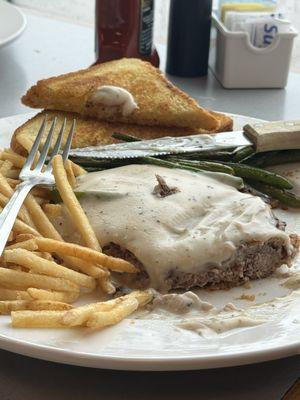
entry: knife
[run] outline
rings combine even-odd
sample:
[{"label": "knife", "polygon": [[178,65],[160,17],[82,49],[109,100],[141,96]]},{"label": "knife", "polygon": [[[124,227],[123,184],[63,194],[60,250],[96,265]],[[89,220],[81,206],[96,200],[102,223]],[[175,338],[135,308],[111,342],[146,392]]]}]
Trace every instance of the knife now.
[{"label": "knife", "polygon": [[286,121],[261,122],[245,125],[242,131],[223,132],[214,134],[204,134],[179,137],[165,137],[157,139],[120,143],[103,146],[97,146],[73,149],[70,152],[69,156],[84,159],[123,159],[176,154],[180,154],[225,149],[252,145],[257,153],[261,152],[277,150],[300,149],[300,120]]}]

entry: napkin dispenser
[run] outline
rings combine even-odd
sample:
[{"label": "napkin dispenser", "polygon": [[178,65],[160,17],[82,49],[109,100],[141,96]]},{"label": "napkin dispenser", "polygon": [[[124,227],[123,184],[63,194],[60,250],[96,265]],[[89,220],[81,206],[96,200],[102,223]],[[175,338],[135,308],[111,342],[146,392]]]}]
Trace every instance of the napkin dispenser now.
[{"label": "napkin dispenser", "polygon": [[294,39],[297,35],[297,31],[292,27],[286,32],[278,33],[273,41],[269,46],[262,48],[258,48],[252,45],[248,32],[236,32],[228,30],[221,21],[216,13],[212,13],[212,28],[209,65],[216,77],[225,88],[282,88],[286,86],[287,82]]}]

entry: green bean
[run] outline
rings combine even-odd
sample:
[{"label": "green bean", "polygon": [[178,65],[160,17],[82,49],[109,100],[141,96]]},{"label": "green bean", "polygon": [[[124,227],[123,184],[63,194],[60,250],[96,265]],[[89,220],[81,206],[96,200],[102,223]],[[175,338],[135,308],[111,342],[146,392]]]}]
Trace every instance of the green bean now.
[{"label": "green bean", "polygon": [[215,172],[219,172],[226,173],[234,176],[234,172],[232,168],[224,164],[215,162],[198,160],[200,161],[192,160],[186,160],[179,158],[178,157],[177,162],[177,163],[182,166],[192,167]]},{"label": "green bean", "polygon": [[263,153],[257,153],[247,158],[244,158],[241,162],[241,163],[254,166],[257,167],[259,167],[264,164],[266,158],[268,158],[270,154],[276,153],[278,152],[265,152]]},{"label": "green bean", "polygon": [[85,170],[88,172],[96,172],[104,170],[109,169],[115,168],[115,166],[111,166],[111,165],[108,167],[101,167],[103,168],[99,167],[98,168],[96,167],[85,167]]},{"label": "green bean", "polygon": [[247,183],[252,187],[262,193],[267,195],[272,198],[275,199],[279,200],[280,202],[281,203],[290,207],[296,208],[300,208],[300,198],[294,194],[290,192],[288,192],[260,182],[250,180],[246,180]]},{"label": "green bean", "polygon": [[70,157],[71,160],[77,164],[88,170],[91,169],[114,168],[112,167],[122,166],[127,164],[132,161],[130,160],[132,159],[105,159],[107,158],[99,159],[91,159],[93,158],[88,159],[76,157]]},{"label": "green bean", "polygon": [[[141,161],[149,164],[156,165],[169,168],[177,168],[181,169],[181,168],[180,164],[173,162],[168,161],[157,158],[151,157],[143,157],[139,159]],[[184,168],[187,169],[191,170],[195,172],[199,172],[197,168],[189,167]]]},{"label": "green bean", "polygon": [[219,163],[208,162],[204,161],[200,161],[193,163],[189,163],[188,161],[182,160],[185,162],[172,162],[152,157],[144,157],[141,159],[147,163],[156,165],[163,166],[170,168],[176,168],[189,170],[195,172],[199,172],[199,170],[205,170],[213,172],[219,172],[226,173],[231,175],[235,174],[232,168]]},{"label": "green bean", "polygon": [[234,170],[236,176],[238,176],[242,178],[254,180],[260,182],[265,183],[272,186],[277,187],[280,189],[292,189],[293,185],[290,181],[283,177],[275,173],[244,164],[234,163],[222,163],[229,166]]},{"label": "green bean", "polygon": [[253,146],[245,146],[245,147],[237,149],[237,151],[233,152],[233,156],[232,161],[235,162],[240,162],[246,158],[247,158],[252,155],[255,154],[255,150],[254,150]]},{"label": "green bean", "polygon": [[257,167],[264,167],[289,163],[300,162],[300,149],[296,150],[288,150],[278,151],[259,153],[252,156],[245,160],[244,161],[248,164],[253,165]]},{"label": "green bean", "polygon": [[170,158],[175,160],[178,157],[183,158],[187,160],[197,160],[226,161],[231,161],[234,154],[230,151],[210,150],[205,151],[201,150],[193,152],[189,153],[185,153],[175,154],[164,156],[164,159],[168,159]]},{"label": "green bean", "polygon": [[130,142],[141,141],[141,139],[136,137],[135,136],[122,133],[118,132],[114,132],[112,135],[113,138],[127,142]]}]

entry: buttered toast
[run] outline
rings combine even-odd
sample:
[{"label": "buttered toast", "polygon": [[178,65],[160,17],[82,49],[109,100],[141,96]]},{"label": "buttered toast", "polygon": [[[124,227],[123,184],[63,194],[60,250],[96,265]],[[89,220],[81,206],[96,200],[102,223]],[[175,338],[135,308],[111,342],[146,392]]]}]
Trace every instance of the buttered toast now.
[{"label": "buttered toast", "polygon": [[[22,98],[22,102],[30,107],[71,112],[105,121],[152,126],[185,128],[194,129],[203,129],[211,131],[218,130],[220,122],[216,116],[198,105],[196,101],[173,85],[163,76],[161,72],[149,63],[136,59],[123,59],[112,61],[74,72],[38,81]],[[100,86],[118,86],[131,93],[138,107],[128,115],[123,115],[120,108],[92,102],[93,96]]]},{"label": "buttered toast", "polygon": [[[57,111],[51,111],[47,110],[39,113],[19,127],[14,133],[11,143],[12,149],[20,154],[25,154],[31,147],[45,114],[47,114],[47,125],[46,133],[50,127],[51,122],[55,116],[59,119],[53,137],[57,137],[58,131],[65,117],[67,120],[67,126],[64,132],[68,132],[71,121],[76,117],[76,128],[72,144],[72,148],[84,147],[103,144],[103,145],[113,143],[115,140],[110,136],[115,132],[119,132],[133,135],[142,139],[149,139],[167,136],[182,136],[200,133],[205,133],[208,131],[183,128],[172,128],[153,126],[146,126],[106,122],[87,117],[82,117],[77,114]],[[214,116],[218,121],[218,131],[223,131],[232,130],[232,119],[228,116],[223,114],[212,112]]]}]

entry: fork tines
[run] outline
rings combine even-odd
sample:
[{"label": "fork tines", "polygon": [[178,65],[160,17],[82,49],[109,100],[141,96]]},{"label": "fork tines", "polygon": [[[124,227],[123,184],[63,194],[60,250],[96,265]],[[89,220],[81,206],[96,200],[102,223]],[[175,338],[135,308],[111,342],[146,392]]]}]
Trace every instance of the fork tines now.
[{"label": "fork tines", "polygon": [[[48,172],[52,170],[51,163],[53,157],[59,153],[66,125],[66,118],[64,118],[61,126],[54,146],[50,155],[48,154],[52,141],[54,133],[57,123],[57,116],[53,119],[46,139],[41,149],[41,152],[35,165],[35,161],[38,155],[38,151],[40,146],[41,141],[45,131],[47,123],[47,115],[45,115],[35,140],[29,153],[26,161],[24,165],[22,170],[27,169],[33,169],[37,172],[41,171],[48,156],[48,164],[46,170]],[[72,122],[66,141],[62,154],[63,160],[66,161],[68,157],[75,128],[76,121],[75,118]]]}]

